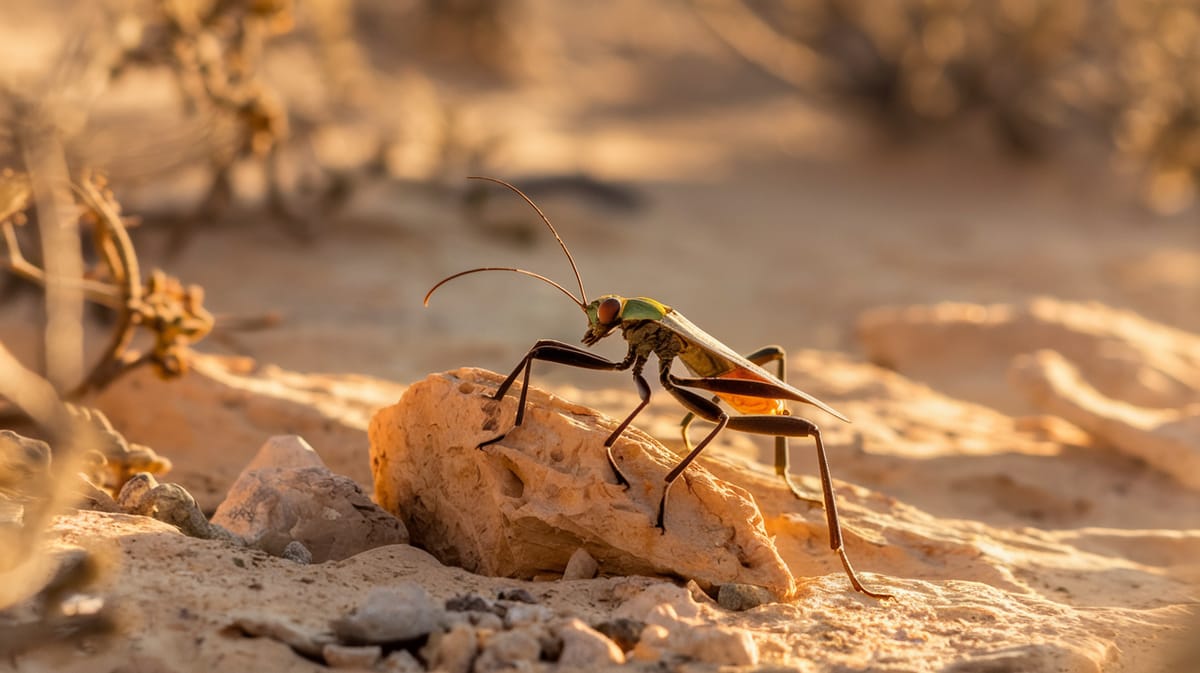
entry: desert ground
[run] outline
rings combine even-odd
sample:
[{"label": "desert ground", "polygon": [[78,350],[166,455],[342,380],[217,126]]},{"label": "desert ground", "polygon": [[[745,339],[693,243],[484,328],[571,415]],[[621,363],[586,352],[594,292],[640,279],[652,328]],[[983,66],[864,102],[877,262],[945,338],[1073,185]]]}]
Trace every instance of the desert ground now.
[{"label": "desert ground", "polygon": [[[688,5],[526,2],[482,60],[448,47],[453,26],[383,4],[361,3],[357,37],[373,80],[341,99],[311,23],[341,2],[300,4],[294,32],[271,40],[261,72],[297,117],[283,160],[292,220],[267,212],[262,161],[238,162],[228,207],[196,219],[211,170],[202,159],[159,171],[120,156],[152,134],[190,124],[163,69],[128,72],[95,92],[64,146],[100,139],[105,150],[78,150],[107,170],[142,265],[201,286],[216,329],[194,347],[188,374],[166,381],[144,366],[75,401],[104,412],[117,433],[172,463],[156,481],[183,487],[204,517],[121,490],[69,502],[20,557],[41,566],[0,612],[2,671],[385,670],[678,670],[1168,672],[1200,671],[1200,226],[1194,206],[1167,215],[1146,205],[1144,175],[1099,145],[1070,136],[1041,156],[1014,156],[973,116],[916,138],[881,130],[865,116],[800,91],[731,50]],[[825,507],[794,498],[774,471],[772,438],[725,430],[672,488],[665,534],[653,527],[661,475],[682,455],[681,407],[647,368],[652,400],[613,450],[635,478],[622,490],[605,463],[603,439],[640,401],[630,374],[535,363],[526,424],[484,452],[473,446],[511,425],[520,384],[497,406],[481,396],[512,370],[538,338],[578,344],[588,321],[558,290],[511,273],[465,276],[421,301],[437,280],[474,266],[518,266],[578,290],[568,262],[538,216],[512,192],[466,179],[479,173],[525,187],[572,251],[588,295],[652,296],[741,354],[774,343],[786,349],[788,381],[847,415],[851,424],[797,402],[790,409],[822,428],[849,559],[876,599],[854,591],[830,546]],[[20,4],[0,11],[0,50],[13,82],[49,82],[62,24],[85,13]],[[107,621],[97,633],[73,634],[36,605],[45,576],[78,548],[96,557],[94,577],[68,592],[65,619],[99,603]],[[12,278],[0,312],[0,343],[28,368],[42,366],[43,304],[35,285]],[[312,167],[347,176],[349,190],[335,205],[316,204],[297,186]],[[791,469],[804,490],[821,491],[811,438],[791,439]],[[87,313],[87,355],[96,357],[109,324]],[[593,350],[619,361],[627,348],[615,333]],[[727,597],[747,586],[769,589],[748,604]],[[166,144],[170,158],[201,152]]]}]

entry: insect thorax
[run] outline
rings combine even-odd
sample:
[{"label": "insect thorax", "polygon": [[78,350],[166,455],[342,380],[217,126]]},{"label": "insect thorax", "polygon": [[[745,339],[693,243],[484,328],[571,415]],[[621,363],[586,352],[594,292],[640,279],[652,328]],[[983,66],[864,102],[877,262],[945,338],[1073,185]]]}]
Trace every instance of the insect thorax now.
[{"label": "insect thorax", "polygon": [[635,351],[638,357],[643,359],[653,353],[662,361],[669,361],[678,356],[684,346],[683,341],[671,330],[654,320],[637,320],[635,321],[625,321],[621,326],[623,336]]}]

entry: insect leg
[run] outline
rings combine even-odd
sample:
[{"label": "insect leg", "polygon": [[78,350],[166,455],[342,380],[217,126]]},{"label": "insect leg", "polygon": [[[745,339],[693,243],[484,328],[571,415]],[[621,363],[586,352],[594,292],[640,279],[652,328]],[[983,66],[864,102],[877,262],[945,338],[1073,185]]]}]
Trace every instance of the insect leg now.
[{"label": "insect leg", "polygon": [[691,450],[664,478],[665,484],[663,493],[659,506],[655,525],[665,533],[664,515],[667,496],[672,484],[689,464],[693,461],[714,437],[726,426],[730,418],[717,404],[691,391],[673,386],[664,373],[662,382],[665,389],[671,394],[693,414],[716,423],[716,427]]},{"label": "insect leg", "polygon": [[[785,352],[780,346],[773,345],[764,347],[745,356],[748,360],[760,366],[772,361],[778,361],[778,375],[781,380],[786,381]],[[690,411],[681,422],[681,430],[685,451],[691,452],[692,447],[688,434],[688,429],[697,415]],[[776,437],[776,464],[777,472],[779,471],[780,449],[781,443],[783,454],[783,473],[786,480],[787,462],[787,449],[786,438]],[[819,500],[801,496],[793,486],[793,492],[798,496],[820,504]],[[711,399],[714,403],[718,403],[720,398],[714,395]]]},{"label": "insect leg", "polygon": [[[783,479],[796,498],[818,505],[822,505],[822,500],[803,490],[793,480],[789,471],[789,451],[788,438],[784,436],[775,436],[775,472]],[[772,361],[777,362],[777,375],[780,380],[786,382],[786,353],[782,347],[775,345],[770,345],[749,354],[745,357],[755,364],[764,365]]]},{"label": "insect leg", "polygon": [[605,441],[604,445],[607,458],[616,476],[619,483],[627,487],[629,486],[629,482],[617,465],[611,449],[616,440],[632,421],[648,404],[651,393],[650,388],[641,371],[645,363],[645,358],[636,360],[633,373],[641,400],[639,404],[618,426]]},{"label": "insect leg", "polygon": [[838,556],[849,579],[855,590],[875,598],[894,598],[892,595],[874,592],[865,588],[859,580],[844,550],[842,531],[836,506],[835,493],[827,458],[820,431],[816,424],[801,417],[777,415],[748,415],[729,419],[727,426],[731,429],[753,433],[789,437],[803,437],[812,436],[815,441],[831,548]]},{"label": "insect leg", "polygon": [[[524,375],[514,426],[520,426],[523,420],[529,384],[529,374],[533,360],[542,360],[586,369],[618,371],[627,369],[634,364],[635,354],[632,348],[626,358],[620,362],[614,362],[572,345],[554,340],[544,339],[535,343],[497,390],[492,398],[498,400],[502,398],[523,371]],[[478,449],[502,440],[507,432],[480,444]]]}]

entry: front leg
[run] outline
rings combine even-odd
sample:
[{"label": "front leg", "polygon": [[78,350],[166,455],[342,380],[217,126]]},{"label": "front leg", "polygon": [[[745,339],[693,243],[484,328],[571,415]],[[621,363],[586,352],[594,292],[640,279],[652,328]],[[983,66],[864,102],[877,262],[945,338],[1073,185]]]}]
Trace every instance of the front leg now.
[{"label": "front leg", "polygon": [[[632,366],[637,356],[631,347],[626,357],[620,362],[611,361],[572,345],[555,340],[544,339],[535,343],[497,390],[491,398],[498,400],[502,398],[523,371],[524,375],[514,426],[518,428],[522,423],[526,405],[530,370],[533,360],[553,362],[581,368],[597,370],[622,371]],[[507,432],[492,439],[478,444],[478,449],[504,439]]]}]

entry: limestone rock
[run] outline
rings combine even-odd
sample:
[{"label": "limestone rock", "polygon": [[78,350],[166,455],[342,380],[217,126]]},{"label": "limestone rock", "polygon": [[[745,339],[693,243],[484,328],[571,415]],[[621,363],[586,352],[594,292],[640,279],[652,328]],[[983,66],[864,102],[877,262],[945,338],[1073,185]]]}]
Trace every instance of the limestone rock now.
[{"label": "limestone rock", "polygon": [[189,492],[178,484],[168,483],[161,484],[149,473],[139,473],[126,481],[117,498],[117,505],[127,513],[151,517],[174,526],[187,535],[203,539],[218,539],[241,545],[241,540],[222,527],[211,522],[206,518]]},{"label": "limestone rock", "polygon": [[616,482],[602,446],[618,422],[532,388],[523,426],[508,433],[505,439],[480,450],[475,447],[510,428],[517,408],[515,394],[495,402],[488,397],[502,377],[482,370],[464,369],[431,376],[409,388],[397,404],[379,411],[370,424],[371,458],[379,504],[403,519],[414,540],[444,562],[484,574],[528,578],[551,569],[561,572],[576,549],[585,545],[607,573],[666,575],[689,577],[707,586],[727,582],[758,584],[781,598],[794,594],[795,582],[764,529],[762,517],[752,497],[740,487],[717,480],[699,465],[690,466],[673,488],[667,503],[665,534],[654,526],[664,476],[680,458],[637,429],[629,428],[613,446],[613,454],[632,485],[627,489]]},{"label": "limestone rock", "polygon": [[493,671],[528,668],[529,664],[538,660],[541,652],[541,644],[536,636],[525,630],[511,630],[493,634],[486,640],[473,668],[478,673],[486,673]]},{"label": "limestone rock", "polygon": [[331,643],[324,646],[322,652],[323,657],[328,667],[336,669],[368,669],[374,666],[382,656],[382,649],[379,645],[371,646],[346,646]]},{"label": "limestone rock", "polygon": [[429,634],[440,626],[443,614],[442,609],[422,586],[413,582],[406,582],[390,587],[377,587],[371,590],[364,602],[349,614],[334,621],[332,627],[335,634],[345,642],[360,644],[380,644],[412,640]]},{"label": "limestone rock", "polygon": [[461,623],[453,625],[449,630],[433,633],[421,653],[423,657],[429,664],[430,670],[443,671],[447,673],[469,673],[478,654],[479,640],[476,629],[468,624]]},{"label": "limestone rock", "polygon": [[578,619],[571,619],[557,628],[556,633],[562,640],[562,650],[558,660],[560,666],[584,669],[600,665],[615,664],[622,664],[626,661],[624,653],[618,645],[604,635],[588,626]]},{"label": "limestone rock", "polygon": [[282,555],[290,543],[299,542],[309,551],[313,562],[343,559],[375,546],[408,543],[407,532],[400,521],[375,505],[353,480],[330,472],[302,438],[291,436],[270,438],[239,478],[214,515],[213,522],[246,539],[248,543],[274,555]]},{"label": "limestone rock", "polygon": [[1200,404],[1170,410],[1145,408],[1107,397],[1095,389],[1074,364],[1055,351],[1044,350],[1015,360],[1010,377],[1014,385],[1025,392],[1036,406],[1071,422],[1126,454],[1142,459],[1148,464],[1174,477],[1181,483],[1191,488],[1200,490]]},{"label": "limestone rock", "polygon": [[590,579],[596,576],[599,569],[598,563],[583,547],[579,547],[570,557],[564,570],[562,579],[568,581],[582,579]]},{"label": "limestone rock", "polygon": [[877,308],[863,313],[858,319],[858,335],[870,359],[937,386],[941,390],[986,403],[1005,410],[1019,410],[1021,401],[1003,386],[1004,373],[1013,357],[1041,349],[1054,349],[1076,364],[1094,387],[1106,396],[1149,408],[1171,408],[1200,402],[1200,336],[1167,327],[1131,313],[1095,303],[1078,303],[1040,297],[1022,305],[987,305],[956,303]]}]

